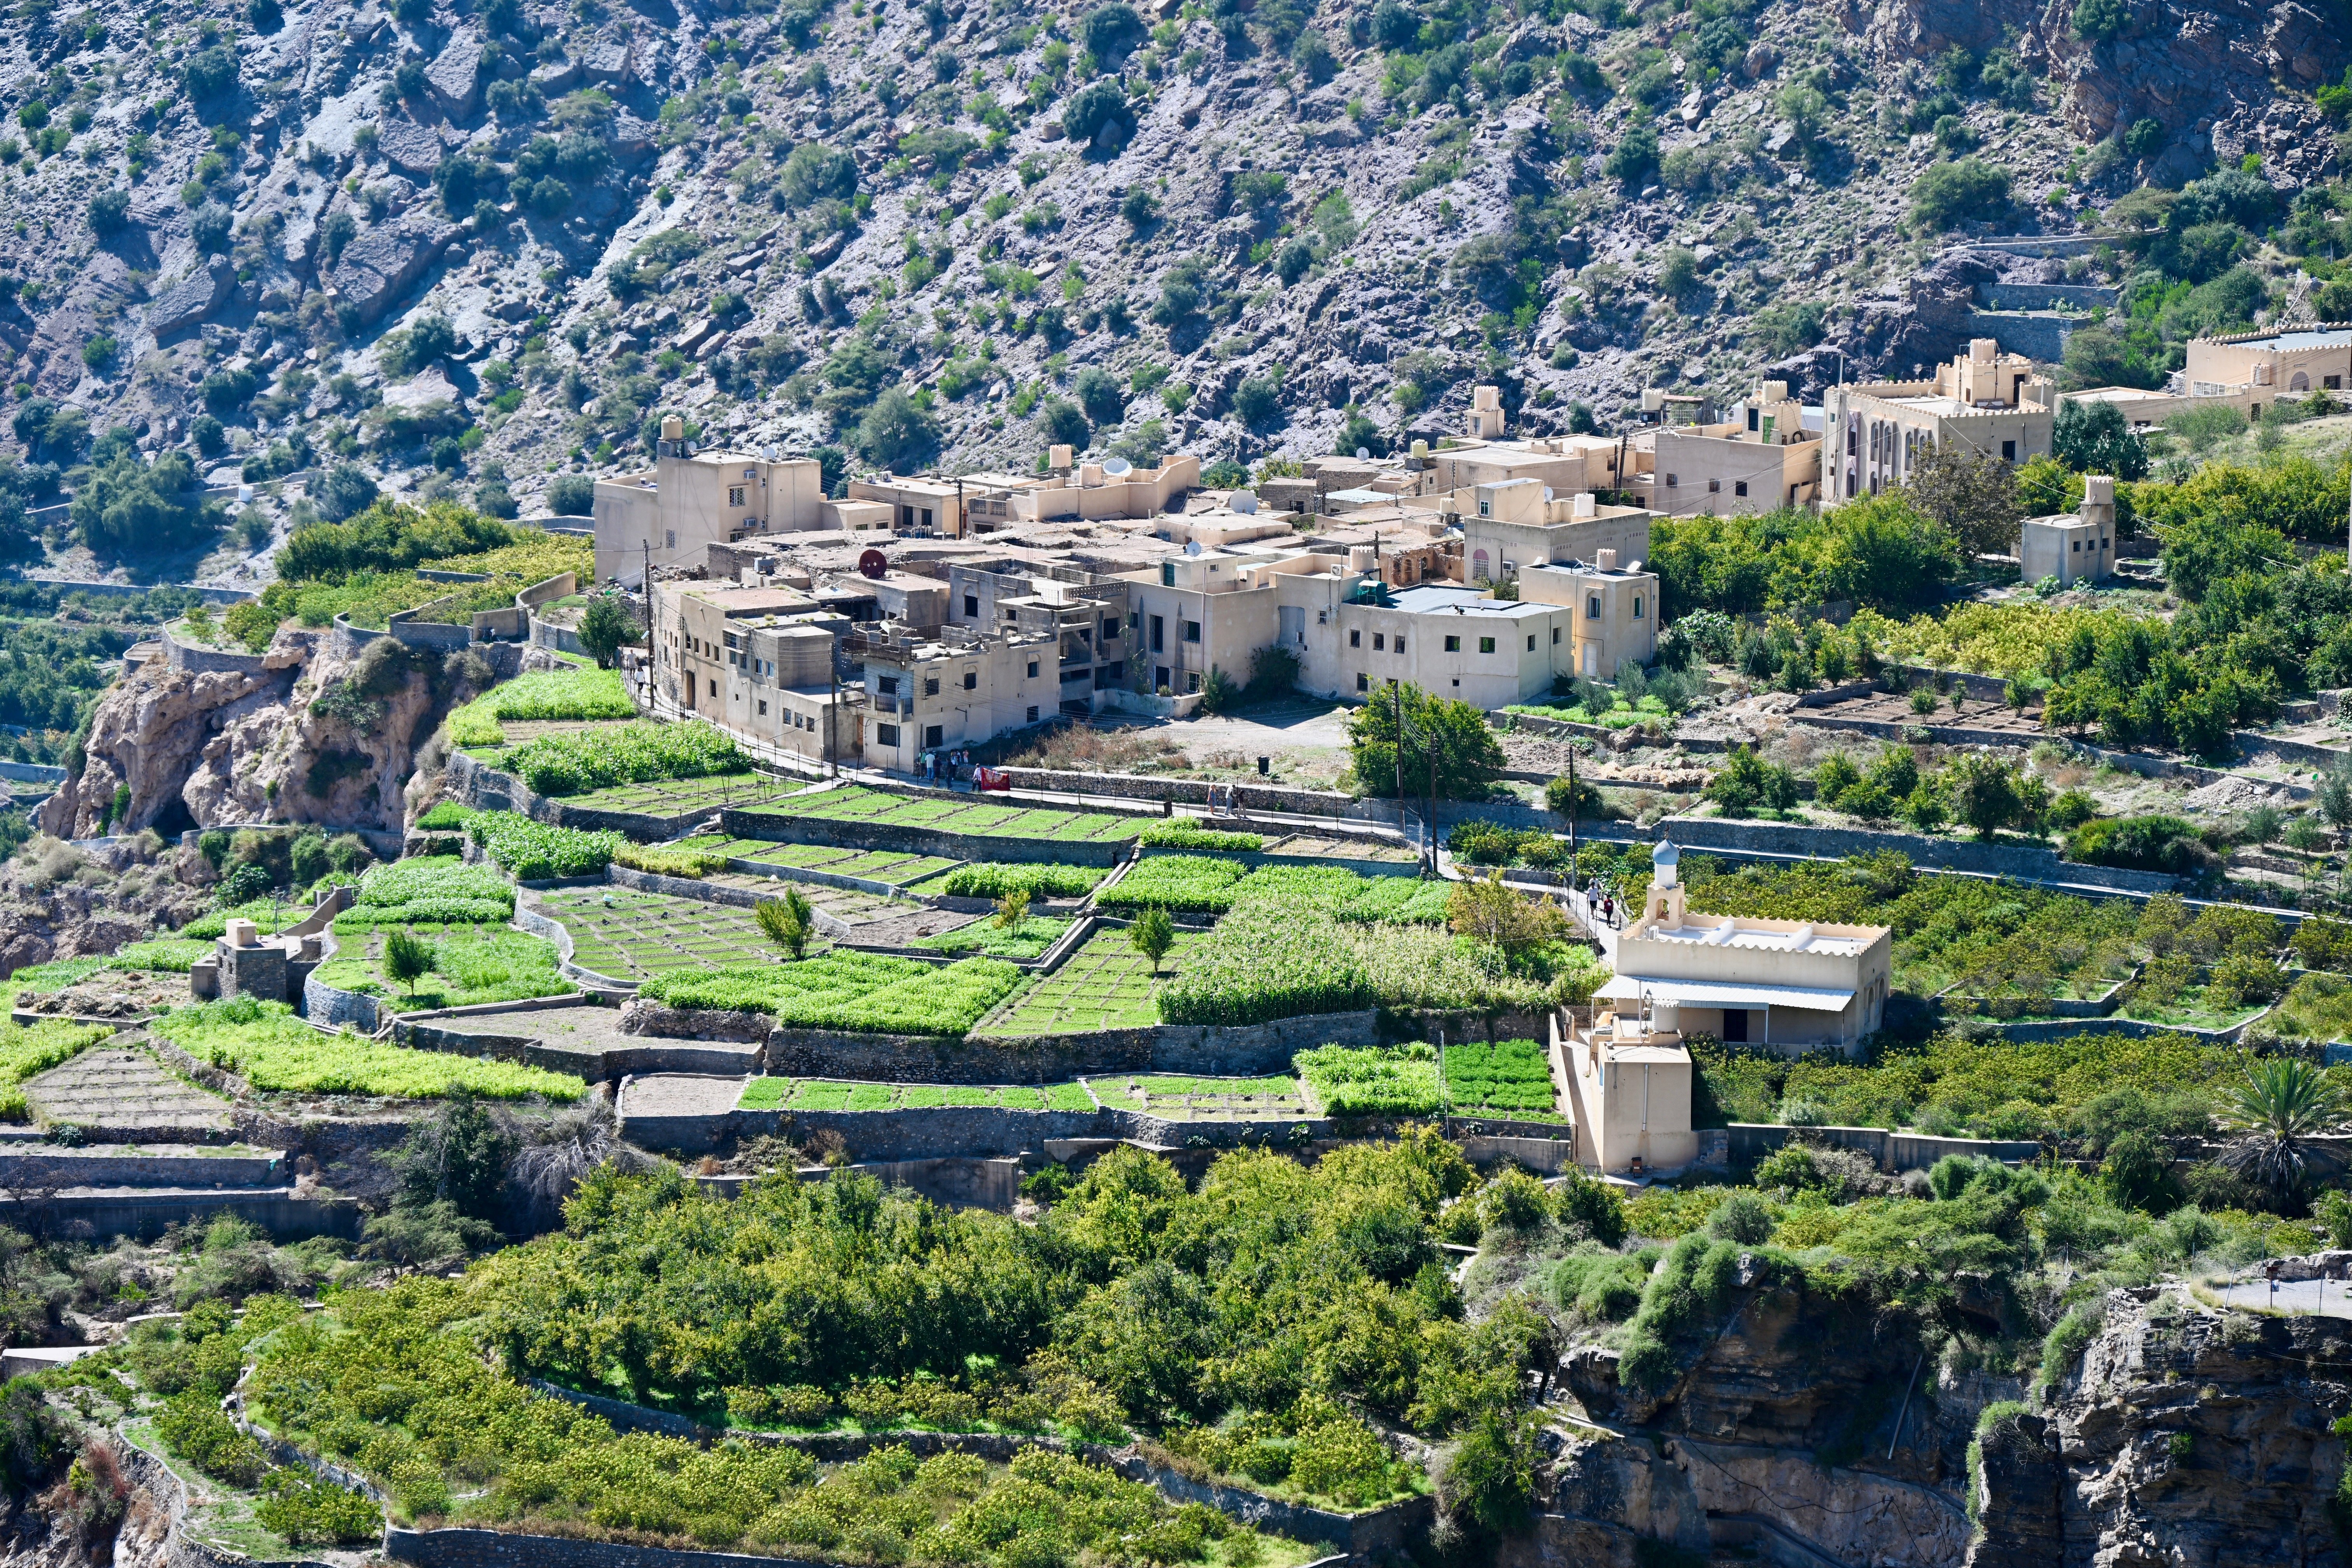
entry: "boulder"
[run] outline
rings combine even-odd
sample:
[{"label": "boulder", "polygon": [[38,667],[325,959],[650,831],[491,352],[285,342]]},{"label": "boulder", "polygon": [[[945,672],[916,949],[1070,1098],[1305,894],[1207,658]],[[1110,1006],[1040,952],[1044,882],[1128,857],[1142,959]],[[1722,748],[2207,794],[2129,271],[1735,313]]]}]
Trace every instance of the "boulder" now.
[{"label": "boulder", "polygon": [[435,102],[453,121],[470,118],[480,101],[483,44],[479,36],[470,31],[461,31],[454,35],[442,52],[426,69],[426,85]]},{"label": "boulder", "polygon": [[427,214],[404,215],[399,221],[366,230],[349,243],[325,279],[337,300],[355,310],[363,323],[379,320],[463,232],[462,226],[437,223]]},{"label": "boulder", "polygon": [[611,147],[617,158],[635,158],[642,156],[653,148],[656,127],[653,123],[623,110],[614,118],[607,133]]},{"label": "boulder", "polygon": [[624,84],[637,77],[637,65],[634,41],[604,41],[588,47],[581,59],[581,67],[588,79],[602,84]]},{"label": "boulder", "polygon": [[581,78],[581,68],[579,62],[568,57],[561,60],[541,64],[534,68],[530,74],[530,81],[545,97],[551,98],[570,90]]},{"label": "boulder", "polygon": [[377,149],[393,167],[419,181],[429,179],[446,153],[439,134],[404,117],[386,117],[377,123]]},{"label": "boulder", "polygon": [[236,283],[236,268],[225,258],[215,258],[160,292],[150,304],[147,313],[148,327],[160,341],[187,330],[201,322],[228,297]]}]

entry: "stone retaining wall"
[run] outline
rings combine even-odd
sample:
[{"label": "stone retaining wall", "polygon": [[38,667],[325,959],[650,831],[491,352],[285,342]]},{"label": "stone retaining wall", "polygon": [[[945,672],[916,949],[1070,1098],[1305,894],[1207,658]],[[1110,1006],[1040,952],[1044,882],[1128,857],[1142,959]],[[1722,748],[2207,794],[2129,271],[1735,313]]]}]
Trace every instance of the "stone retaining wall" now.
[{"label": "stone retaining wall", "polygon": [[1686,850],[1717,848],[1833,858],[1892,849],[1921,868],[1969,871],[2024,880],[2069,883],[2146,894],[2174,890],[2179,879],[2166,874],[2085,865],[2062,859],[2053,847],[1938,838],[1916,834],[1888,833],[1723,818],[1675,816],[1659,823],[1654,836],[1667,837]]},{"label": "stone retaining wall", "polygon": [[321,981],[315,970],[305,978],[301,994],[302,1016],[316,1026],[336,1032],[347,1026],[371,1036],[382,1028],[384,1017],[377,998],[334,987]]},{"label": "stone retaining wall", "polygon": [[275,1152],[253,1154],[102,1154],[38,1143],[23,1152],[0,1152],[0,1166],[12,1188],[29,1189],[53,1184],[62,1187],[216,1186],[224,1189],[268,1187],[285,1183],[284,1156]]},{"label": "stone retaining wall", "polygon": [[[656,1040],[641,1046],[597,1048],[569,1046],[536,1036],[488,1032],[455,1018],[437,1021],[394,1020],[392,1037],[400,1045],[457,1055],[485,1057],[578,1076],[590,1082],[613,1082],[632,1074],[675,1073],[739,1076],[756,1071],[761,1052],[757,1046]],[[566,998],[567,1005],[578,1005],[578,998]]]},{"label": "stone retaining wall", "polygon": [[1814,1142],[1863,1153],[1888,1173],[1927,1169],[1948,1155],[1979,1156],[2009,1163],[2038,1159],[2043,1151],[2039,1142],[1956,1139],[1874,1128],[1845,1127],[1793,1128],[1769,1124],[1732,1124],[1725,1131],[1727,1142],[1727,1156],[1732,1168],[1744,1171],[1786,1144],[1796,1134],[1801,1142]]},{"label": "stone retaining wall", "polygon": [[[1111,798],[1209,805],[1213,792],[1221,800],[1229,793],[1239,810],[1342,818],[1376,818],[1382,807],[1343,794],[1244,782],[1231,784],[1146,775],[1081,773],[1016,767],[1003,770],[1014,788]],[[1393,816],[1392,805],[1384,814]]]},{"label": "stone retaining wall", "polygon": [[30,1214],[12,1212],[12,1206],[0,1205],[0,1221],[47,1235],[101,1237],[128,1236],[152,1241],[173,1226],[205,1222],[226,1212],[256,1226],[280,1243],[323,1236],[359,1240],[364,1217],[356,1203],[348,1199],[296,1197],[290,1188],[203,1190],[151,1189],[112,1193],[68,1193],[43,1199]]},{"label": "stone retaining wall", "polygon": [[227,672],[253,675],[264,674],[268,668],[268,654],[252,654],[240,649],[232,651],[185,642],[173,636],[167,626],[160,635],[166,647],[168,667],[174,671],[197,673]]},{"label": "stone retaining wall", "polygon": [[829,1031],[777,1028],[768,1036],[766,1067],[771,1073],[922,1083],[990,1084],[1049,1082],[1107,1072],[1181,1072],[1209,1076],[1251,1076],[1288,1070],[1297,1053],[1329,1042],[1360,1047],[1380,1043],[1381,1016],[1367,1011],[1310,1016],[1251,1026],[1148,1026],[1136,1028],[1016,1039],[871,1036]]},{"label": "stone retaining wall", "polygon": [[[590,809],[536,794],[520,780],[459,751],[452,752],[446,766],[459,800],[470,807],[486,810],[511,810],[550,825],[587,831],[612,830],[640,843],[670,838],[709,818],[709,808],[698,808],[667,816]],[[511,650],[519,657],[521,644],[486,644],[481,651]]]},{"label": "stone retaining wall", "polygon": [[716,1115],[628,1115],[624,1095],[623,1131],[631,1142],[646,1148],[698,1156],[741,1138],[792,1133],[796,1139],[828,1131],[838,1133],[857,1161],[887,1163],[944,1156],[1003,1157],[1038,1147],[1047,1140],[1111,1139],[1174,1147],[1198,1138],[1213,1147],[1231,1147],[1265,1139],[1281,1142],[1304,1126],[1308,1140],[1336,1136],[1332,1123],[1319,1119],[1181,1122],[1109,1108],[1083,1111],[1028,1110],[992,1107],[951,1107],[863,1111],[735,1110]]}]

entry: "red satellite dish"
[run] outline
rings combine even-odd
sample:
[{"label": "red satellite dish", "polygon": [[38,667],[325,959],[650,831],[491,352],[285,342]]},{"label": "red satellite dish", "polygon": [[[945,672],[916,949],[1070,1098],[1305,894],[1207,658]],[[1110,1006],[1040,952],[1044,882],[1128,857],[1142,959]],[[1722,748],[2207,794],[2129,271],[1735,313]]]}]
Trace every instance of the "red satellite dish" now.
[{"label": "red satellite dish", "polygon": [[887,557],[877,549],[869,548],[862,552],[857,563],[857,569],[860,574],[869,579],[878,580],[884,576],[887,568]]}]

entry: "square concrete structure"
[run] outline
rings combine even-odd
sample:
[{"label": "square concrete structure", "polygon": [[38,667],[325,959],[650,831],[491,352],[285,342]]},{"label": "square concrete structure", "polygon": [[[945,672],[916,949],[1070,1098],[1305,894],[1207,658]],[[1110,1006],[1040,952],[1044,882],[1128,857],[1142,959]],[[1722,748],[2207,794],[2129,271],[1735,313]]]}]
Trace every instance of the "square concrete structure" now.
[{"label": "square concrete structure", "polygon": [[2063,589],[2079,581],[2096,581],[2112,574],[2116,562],[2114,479],[2106,476],[2085,476],[2085,497],[2077,513],[2026,519],[2021,528],[2020,555],[2021,581],[2031,585],[2053,577]]},{"label": "square concrete structure", "polygon": [[1696,1161],[1698,1142],[1691,1121],[1695,1068],[1681,1036],[1658,1030],[1633,1010],[1598,1011],[1591,1028],[1565,1027],[1556,1014],[1551,1028],[1554,1071],[1562,1080],[1573,1129],[1575,1160],[1587,1170],[1622,1174],[1674,1172]]},{"label": "square concrete structure", "polygon": [[1643,913],[1616,939],[1615,975],[1596,994],[1626,1009],[1637,1004],[1658,1032],[1714,1034],[1727,1043],[1759,1044],[1790,1055],[1826,1046],[1850,1050],[1880,1026],[1891,979],[1891,929],[1697,914],[1687,911],[1676,871],[1679,852],[1670,841],[1654,850],[1654,881]]},{"label": "square concrete structure", "polygon": [[1525,601],[1566,606],[1571,613],[1566,669],[1555,659],[1554,671],[1597,680],[1612,680],[1622,663],[1647,664],[1655,654],[1659,580],[1654,574],[1638,569],[1620,569],[1615,550],[1601,550],[1593,564],[1532,564],[1519,574],[1520,592]]},{"label": "square concrete structure", "polygon": [[1807,427],[1805,408],[1790,396],[1786,381],[1759,382],[1748,399],[1733,407],[1724,421],[1693,425],[1662,425],[1634,437],[1624,485],[1655,513],[1677,516],[1747,514],[1806,504],[1818,498],[1822,444],[1819,432]]}]

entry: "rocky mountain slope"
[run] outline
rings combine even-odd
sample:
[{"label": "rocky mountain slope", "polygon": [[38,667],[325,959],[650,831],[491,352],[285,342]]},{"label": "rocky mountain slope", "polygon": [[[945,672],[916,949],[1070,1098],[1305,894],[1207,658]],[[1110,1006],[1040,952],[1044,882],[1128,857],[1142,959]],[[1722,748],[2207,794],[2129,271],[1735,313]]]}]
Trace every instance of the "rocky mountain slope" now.
[{"label": "rocky mountain slope", "polygon": [[1454,429],[1475,381],[1499,380],[1523,429],[1567,428],[1584,404],[1606,429],[1650,385],[1738,393],[1768,367],[1803,384],[1934,361],[1965,336],[1967,290],[1990,264],[1927,263],[1953,237],[1903,230],[1910,186],[1934,161],[1967,151],[2010,172],[2014,205],[1975,199],[1968,227],[2070,231],[2147,175],[2174,183],[2250,155],[2288,194],[2335,171],[2340,153],[2311,94],[2343,73],[2350,31],[2330,0],[2118,6],[2068,0],[1891,0],[1885,5],[1537,5],[1220,0],[1061,13],[979,0],[603,4],[223,5],[157,14],[103,0],[86,8],[35,4],[0,22],[0,105],[26,146],[2,174],[10,424],[30,456],[70,463],[81,438],[62,403],[155,450],[188,442],[265,473],[355,455],[405,492],[538,496],[552,470],[622,460],[663,410],[749,442],[840,443],[872,466],[1028,464],[1053,429],[1139,456],[1164,445],[1248,459]]},{"label": "rocky mountain slope", "polygon": [[1696,1552],[1747,1543],[1766,1560],[1968,1565],[1971,1568],[2261,1561],[2313,1565],[2343,1561],[2331,1513],[2344,1451],[2329,1423],[2347,1411],[2341,1321],[2215,1311],[2180,1284],[2112,1291],[2078,1361],[2028,1406],[2026,1380],[1958,1370],[1887,1322],[1801,1289],[1743,1282],[1720,1331],[1664,1395],[1639,1397],[1618,1388],[1613,1352],[1571,1352],[1563,1380],[1601,1426],[1569,1427],[1543,1477],[1544,1507],[1529,1537],[1508,1544],[1505,1559],[1528,1564],[1648,1563],[1643,1537]]}]

